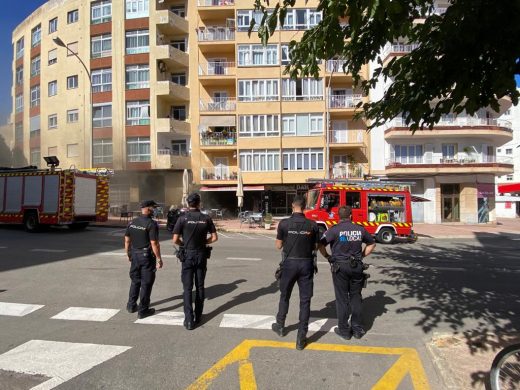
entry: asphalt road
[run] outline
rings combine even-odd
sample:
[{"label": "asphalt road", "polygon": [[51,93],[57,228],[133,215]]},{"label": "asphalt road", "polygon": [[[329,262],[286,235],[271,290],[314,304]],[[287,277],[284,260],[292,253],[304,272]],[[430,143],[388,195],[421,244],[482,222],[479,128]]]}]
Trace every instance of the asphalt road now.
[{"label": "asphalt road", "polygon": [[[295,289],[287,323],[291,333],[280,339],[268,328],[276,311],[279,294],[273,276],[279,258],[272,236],[223,233],[214,247],[206,281],[207,295],[204,324],[190,333],[182,327],[182,289],[178,264],[172,254],[172,246],[164,231],[162,246],[166,268],[159,270],[151,300],[158,313],[143,323],[136,323],[136,315],[125,312],[129,281],[128,274],[129,264],[123,251],[123,230],[112,228],[90,228],[82,233],[58,229],[31,235],[18,228],[0,226],[0,389],[54,388],[65,389],[183,389],[187,388],[244,389],[368,389],[374,387],[407,389],[446,388],[426,346],[433,332],[454,332],[471,336],[520,331],[520,293],[518,287],[520,268],[517,250],[520,236],[508,235],[461,240],[423,240],[417,243],[377,247],[370,259],[372,277],[364,293],[364,323],[368,333],[363,339],[344,342],[331,331],[336,324],[333,290],[328,266],[321,257],[312,304],[313,330],[309,334],[311,344],[303,351],[294,350],[298,312],[298,295]],[[107,309],[94,311],[80,308]]]}]

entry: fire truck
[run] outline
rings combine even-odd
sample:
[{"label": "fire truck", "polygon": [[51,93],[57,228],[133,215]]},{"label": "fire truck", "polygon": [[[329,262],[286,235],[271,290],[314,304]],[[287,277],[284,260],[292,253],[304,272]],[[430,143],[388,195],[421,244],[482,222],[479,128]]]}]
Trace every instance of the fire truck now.
[{"label": "fire truck", "polygon": [[370,181],[360,182],[336,182],[318,181],[314,188],[310,189],[307,194],[305,216],[310,219],[316,221],[322,233],[339,222],[338,210],[340,206],[349,205],[352,209],[352,222],[361,225],[381,243],[390,244],[398,237],[405,238],[410,241],[414,242],[418,239],[412,228],[411,196],[408,183]]},{"label": "fire truck", "polygon": [[71,229],[78,230],[86,228],[90,222],[107,220],[109,203],[108,195],[108,176],[101,174],[84,173],[75,169],[57,170],[54,166],[50,169],[39,169],[31,166],[24,168],[0,168],[0,223],[23,224],[28,232],[38,231],[43,225],[66,225]]}]

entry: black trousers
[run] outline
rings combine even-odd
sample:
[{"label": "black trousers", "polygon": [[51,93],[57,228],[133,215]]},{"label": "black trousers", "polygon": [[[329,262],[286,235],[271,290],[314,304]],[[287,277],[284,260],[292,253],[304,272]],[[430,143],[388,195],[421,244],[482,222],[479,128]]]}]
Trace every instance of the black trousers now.
[{"label": "black trousers", "polygon": [[[195,318],[200,319],[202,314],[205,296],[204,285],[207,268],[207,258],[204,250],[186,250],[186,260],[182,264],[181,278],[183,286],[183,297],[185,320],[188,321],[194,321]],[[195,312],[193,308],[192,290],[195,283]]]},{"label": "black trousers", "polygon": [[146,255],[141,251],[132,250],[131,265],[129,275],[130,275],[131,283],[129,293],[128,307],[131,307],[135,305],[140,294],[140,299],[139,312],[141,313],[147,310],[150,304],[150,298],[156,274],[156,257],[152,254]]},{"label": "black trousers", "polygon": [[278,312],[276,318],[277,323],[284,325],[289,308],[289,302],[294,285],[297,283],[299,288],[300,304],[298,334],[306,334],[308,330],[308,326],[310,315],[310,304],[313,293],[313,285],[314,269],[313,260],[287,259],[283,262],[280,283],[280,299]]},{"label": "black trousers", "polygon": [[[362,299],[361,292],[363,285],[364,278],[361,264],[357,264],[357,267],[352,267],[349,262],[343,263],[339,263],[339,271],[332,274],[336,300],[336,307],[339,331],[344,334],[351,330],[362,330],[361,316],[362,306]],[[351,326],[349,326],[348,320],[351,313]]]}]

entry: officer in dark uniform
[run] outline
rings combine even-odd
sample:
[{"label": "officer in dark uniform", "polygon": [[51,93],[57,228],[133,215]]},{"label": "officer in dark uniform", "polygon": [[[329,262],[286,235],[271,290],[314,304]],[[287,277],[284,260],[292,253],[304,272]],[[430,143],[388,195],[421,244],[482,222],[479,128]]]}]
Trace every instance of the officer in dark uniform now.
[{"label": "officer in dark uniform", "polygon": [[[338,325],[334,332],[347,341],[353,336],[359,340],[365,333],[361,323],[362,298],[361,293],[365,279],[362,259],[370,254],[375,248],[375,242],[372,236],[361,226],[351,223],[351,206],[341,206],[338,211],[340,222],[325,232],[321,239],[320,252],[331,263],[331,268],[336,300],[336,306]],[[331,248],[332,254],[328,254],[325,248],[329,244]],[[348,320],[352,313],[350,327]],[[367,244],[363,250],[363,243]]]},{"label": "officer in dark uniform", "polygon": [[[159,238],[159,231],[157,222],[152,219],[154,209],[157,205],[155,201],[151,200],[146,200],[141,203],[141,211],[142,215],[132,220],[128,226],[125,233],[125,248],[128,258],[131,263],[130,273],[131,283],[129,294],[129,299],[127,305],[127,311],[131,313],[138,311],[138,318],[144,318],[153,314],[156,310],[149,307],[152,288],[155,278],[156,269],[163,266],[160,249]],[[138,308],[137,304],[137,300],[140,292],[140,304]]]},{"label": "officer in dark uniform", "polygon": [[[210,216],[202,213],[199,208],[201,199],[199,193],[193,193],[188,196],[187,201],[189,206],[189,210],[179,218],[173,230],[173,242],[180,246],[179,251],[177,256],[182,263],[181,279],[183,284],[183,290],[184,310],[185,316],[184,325],[187,330],[192,330],[195,326],[201,322],[203,309],[203,305],[205,297],[204,292],[204,284],[207,267],[207,259],[209,258],[211,247],[207,247],[218,240],[218,238],[215,226]],[[194,283],[196,291],[195,296],[195,311],[193,310],[192,297],[192,291]]]},{"label": "officer in dark uniform", "polygon": [[285,322],[289,307],[290,297],[295,283],[298,283],[300,300],[299,324],[296,345],[296,349],[300,350],[304,349],[307,341],[306,337],[310,313],[310,304],[313,293],[313,280],[315,269],[314,259],[319,239],[319,231],[315,222],[305,218],[303,211],[305,204],[304,197],[296,196],[292,203],[292,216],[280,222],[275,243],[277,249],[282,249],[279,310],[276,316],[276,322],[272,324],[272,330],[280,336],[285,336]]}]

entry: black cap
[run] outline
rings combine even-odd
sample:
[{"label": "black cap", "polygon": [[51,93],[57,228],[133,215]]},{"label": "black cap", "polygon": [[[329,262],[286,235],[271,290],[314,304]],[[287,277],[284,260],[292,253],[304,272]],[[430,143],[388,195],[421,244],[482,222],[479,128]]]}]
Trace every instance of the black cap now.
[{"label": "black cap", "polygon": [[191,193],[187,198],[188,205],[189,204],[195,204],[200,202],[201,198],[199,194],[197,193]]},{"label": "black cap", "polygon": [[153,200],[145,200],[141,202],[141,208],[156,207],[159,205]]}]

